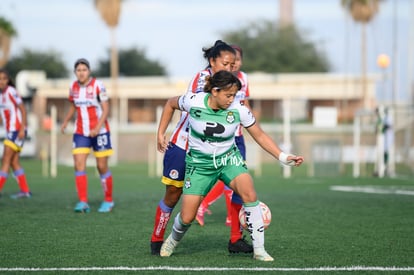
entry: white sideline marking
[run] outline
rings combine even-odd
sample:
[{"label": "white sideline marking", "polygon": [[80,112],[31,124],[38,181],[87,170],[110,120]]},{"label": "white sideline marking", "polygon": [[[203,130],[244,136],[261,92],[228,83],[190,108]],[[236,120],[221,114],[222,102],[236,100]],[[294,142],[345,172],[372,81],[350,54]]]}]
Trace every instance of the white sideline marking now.
[{"label": "white sideline marking", "polygon": [[406,195],[414,195],[414,191],[409,190],[405,190],[393,188],[376,187],[368,186],[332,186],[331,185],[330,190],[336,191],[351,192],[371,193],[378,194],[387,194]]},{"label": "white sideline marking", "polygon": [[253,268],[213,267],[183,267],[161,266],[137,267],[124,267],[66,267],[58,268],[26,268],[21,267],[9,268],[0,268],[0,271],[5,272],[14,272],[18,271],[27,272],[50,271],[147,271],[151,270],[178,271],[382,271],[386,272],[393,271],[414,271],[414,267],[379,267],[375,266],[371,267],[360,266],[340,267],[325,267],[291,268],[276,267],[274,268],[265,268],[257,267]]}]

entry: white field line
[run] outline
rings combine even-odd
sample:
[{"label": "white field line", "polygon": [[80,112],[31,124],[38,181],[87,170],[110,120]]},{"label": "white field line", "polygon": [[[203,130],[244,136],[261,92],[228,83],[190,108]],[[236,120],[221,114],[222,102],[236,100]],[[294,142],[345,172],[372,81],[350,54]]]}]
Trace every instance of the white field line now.
[{"label": "white field line", "polygon": [[64,267],[60,268],[56,267],[46,268],[26,268],[22,267],[6,268],[0,268],[0,272],[24,272],[67,271],[150,271],[154,270],[165,271],[213,271],[211,272],[220,271],[291,271],[295,272],[302,271],[319,271],[323,272],[330,271],[375,271],[388,272],[393,271],[397,272],[406,271],[414,271],[414,267],[384,267],[374,266],[370,267],[362,266],[336,267],[323,267],[285,268],[281,267],[269,268],[256,267],[252,268],[218,267],[183,267],[161,266],[137,267],[124,267]]},{"label": "white field line", "polygon": [[410,190],[406,190],[393,188],[375,187],[369,186],[332,186],[331,185],[330,190],[334,191],[353,192],[367,193],[380,194],[387,194],[406,195],[414,195],[414,191]]}]

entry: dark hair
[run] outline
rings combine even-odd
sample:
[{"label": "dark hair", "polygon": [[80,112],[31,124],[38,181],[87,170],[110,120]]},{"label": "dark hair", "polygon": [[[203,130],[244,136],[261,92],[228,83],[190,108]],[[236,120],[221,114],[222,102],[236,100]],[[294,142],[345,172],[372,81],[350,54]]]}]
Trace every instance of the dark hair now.
[{"label": "dark hair", "polygon": [[15,85],[7,70],[3,69],[0,68],[0,74],[2,74],[2,73],[6,75],[8,79],[7,85],[10,86],[15,87]]},{"label": "dark hair", "polygon": [[241,89],[242,85],[239,79],[231,72],[230,72],[222,70],[207,78],[206,79],[206,83],[204,87],[204,91],[210,93],[211,93],[212,89],[217,89],[217,90],[230,88],[234,85],[237,85],[237,90]]},{"label": "dark hair", "polygon": [[90,68],[90,64],[88,60],[84,58],[79,58],[79,59],[75,61],[74,68],[75,70],[79,64],[83,64],[86,65],[89,70]]},{"label": "dark hair", "polygon": [[233,44],[230,46],[241,54],[240,55],[243,59],[243,51],[241,47],[237,45]]},{"label": "dark hair", "polygon": [[213,60],[220,56],[222,52],[230,52],[236,55],[236,51],[229,45],[221,40],[217,40],[213,46],[209,48],[207,48],[203,47],[202,49],[204,53],[203,55],[206,60],[208,61],[210,67],[210,58],[214,59]]}]

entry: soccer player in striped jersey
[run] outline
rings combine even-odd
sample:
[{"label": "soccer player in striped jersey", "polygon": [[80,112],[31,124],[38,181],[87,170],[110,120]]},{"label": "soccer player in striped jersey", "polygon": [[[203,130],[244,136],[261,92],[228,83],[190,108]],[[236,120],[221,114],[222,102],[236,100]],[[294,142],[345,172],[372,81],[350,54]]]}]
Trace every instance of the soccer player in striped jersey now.
[{"label": "soccer player in striped jersey", "polygon": [[104,194],[104,199],[97,212],[106,213],[112,211],[114,204],[112,193],[113,189],[113,181],[112,174],[108,166],[108,158],[113,152],[111,142],[109,124],[107,120],[109,112],[109,107],[107,91],[102,82],[91,76],[90,65],[87,59],[82,58],[75,61],[74,70],[77,80],[71,84],[69,94],[70,108],[62,124],[61,129],[63,134],[72,117],[76,113],[75,129],[73,136],[73,146],[72,153],[74,157],[75,181],[79,201],[74,208],[75,212],[87,213],[91,211],[88,202],[88,181],[86,171],[86,161],[91,149],[93,149],[100,178]]},{"label": "soccer player in striped jersey", "polygon": [[[154,227],[150,243],[152,255],[159,255],[160,248],[164,239],[165,230],[173,210],[181,196],[185,171],[185,153],[188,147],[188,113],[182,112],[180,119],[168,143],[168,149],[165,153],[164,158],[164,167],[161,182],[166,185],[166,189],[164,197],[159,203],[156,209]],[[208,63],[207,68],[197,73],[188,86],[187,92],[194,93],[202,92],[207,78],[220,70],[232,71],[235,63],[236,53],[232,47],[219,39],[211,48],[203,48],[204,56]],[[252,252],[252,246],[243,241],[244,247],[243,252]],[[238,224],[237,228],[240,228],[240,224]]]},{"label": "soccer player in striped jersey", "polygon": [[258,144],[266,151],[284,164],[301,165],[304,159],[300,156],[296,156],[283,153],[275,142],[262,130],[251,111],[235,99],[237,91],[241,89],[241,82],[233,73],[226,71],[219,71],[207,79],[203,92],[195,94],[191,93],[169,99],[164,107],[157,133],[157,147],[160,152],[165,152],[168,146],[165,137],[165,133],[175,110],[179,110],[187,112],[189,119],[188,150],[186,156],[186,168],[181,209],[175,218],[171,233],[164,242],[160,251],[160,257],[170,257],[193,222],[202,199],[219,179],[241,196],[245,210],[247,227],[250,233],[253,245],[253,258],[260,261],[274,261],[273,257],[266,252],[264,245],[264,226],[261,211],[252,178],[249,173],[246,165],[234,141],[235,133],[240,124],[244,127]]},{"label": "soccer player in striped jersey", "polygon": [[22,198],[31,198],[31,193],[26,178],[25,172],[20,163],[19,159],[20,153],[23,147],[24,141],[27,135],[27,119],[26,110],[22,99],[15,88],[12,80],[7,71],[0,69],[0,110],[2,121],[6,131],[6,136],[4,140],[4,145],[0,175],[0,195],[8,177],[10,167],[11,167],[20,189],[18,193],[12,195],[11,198],[17,199]]}]

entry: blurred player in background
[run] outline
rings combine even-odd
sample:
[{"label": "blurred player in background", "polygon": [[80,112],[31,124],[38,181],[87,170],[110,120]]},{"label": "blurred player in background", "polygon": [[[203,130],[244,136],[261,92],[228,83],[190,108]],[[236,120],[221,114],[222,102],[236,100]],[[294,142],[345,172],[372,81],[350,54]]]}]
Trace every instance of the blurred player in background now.
[{"label": "blurred player in background", "polygon": [[24,144],[24,140],[27,135],[27,116],[23,101],[16,90],[13,82],[7,71],[0,69],[0,110],[3,124],[6,131],[6,136],[4,141],[4,145],[0,175],[0,195],[8,177],[10,166],[13,170],[13,174],[16,179],[20,189],[18,193],[12,195],[11,198],[17,199],[22,198],[31,198],[31,193],[26,178],[25,173],[19,161],[20,153]]},{"label": "blurred player in background", "polygon": [[[161,182],[166,185],[166,189],[164,197],[159,203],[156,210],[154,226],[153,232],[151,238],[151,253],[154,255],[159,255],[160,249],[164,239],[165,230],[173,210],[180,198],[182,193],[185,170],[185,157],[188,146],[188,113],[182,112],[180,119],[169,141],[168,148],[165,153],[164,158],[164,164],[163,175]],[[197,73],[190,83],[187,89],[187,93],[195,93],[202,92],[206,81],[206,77],[210,77],[220,70],[232,71],[235,64],[236,52],[231,46],[221,40],[217,40],[213,46],[209,48],[203,48],[204,56],[208,63],[207,68]],[[246,243],[243,238],[242,242],[245,246],[244,251],[252,252],[252,246]]]},{"label": "blurred player in background", "polygon": [[102,82],[91,76],[90,65],[86,59],[82,58],[75,61],[74,70],[77,80],[73,82],[70,87],[69,100],[71,103],[70,108],[62,124],[61,129],[63,134],[68,123],[76,112],[77,113],[73,138],[73,146],[72,153],[74,158],[75,180],[79,200],[73,211],[87,213],[91,211],[88,202],[88,181],[86,171],[86,162],[91,148],[93,149],[100,178],[104,194],[104,200],[97,212],[105,213],[112,211],[114,204],[112,195],[113,187],[113,178],[108,166],[108,158],[113,152],[111,142],[109,124],[107,120],[109,112],[109,99],[105,88]]},{"label": "blurred player in background", "polygon": [[[233,190],[228,187],[221,181],[219,181],[204,198],[197,212],[196,220],[200,225],[204,225],[204,213],[212,214],[208,208],[224,194],[227,208],[227,215],[225,224],[231,228],[230,239],[228,245],[228,249],[230,253],[234,253],[243,252],[247,253],[252,252],[253,248],[249,245],[247,245],[242,235],[243,229],[240,225],[239,218],[239,213],[243,203],[239,195],[233,193]],[[231,45],[236,51],[236,60],[232,70],[239,79],[242,85],[241,89],[237,92],[235,100],[240,101],[242,104],[251,109],[248,99],[249,95],[249,90],[247,74],[241,71],[241,68],[243,64],[243,52],[240,46],[236,45]],[[246,160],[246,148],[241,125],[239,125],[235,135],[235,142],[245,162]]]}]

